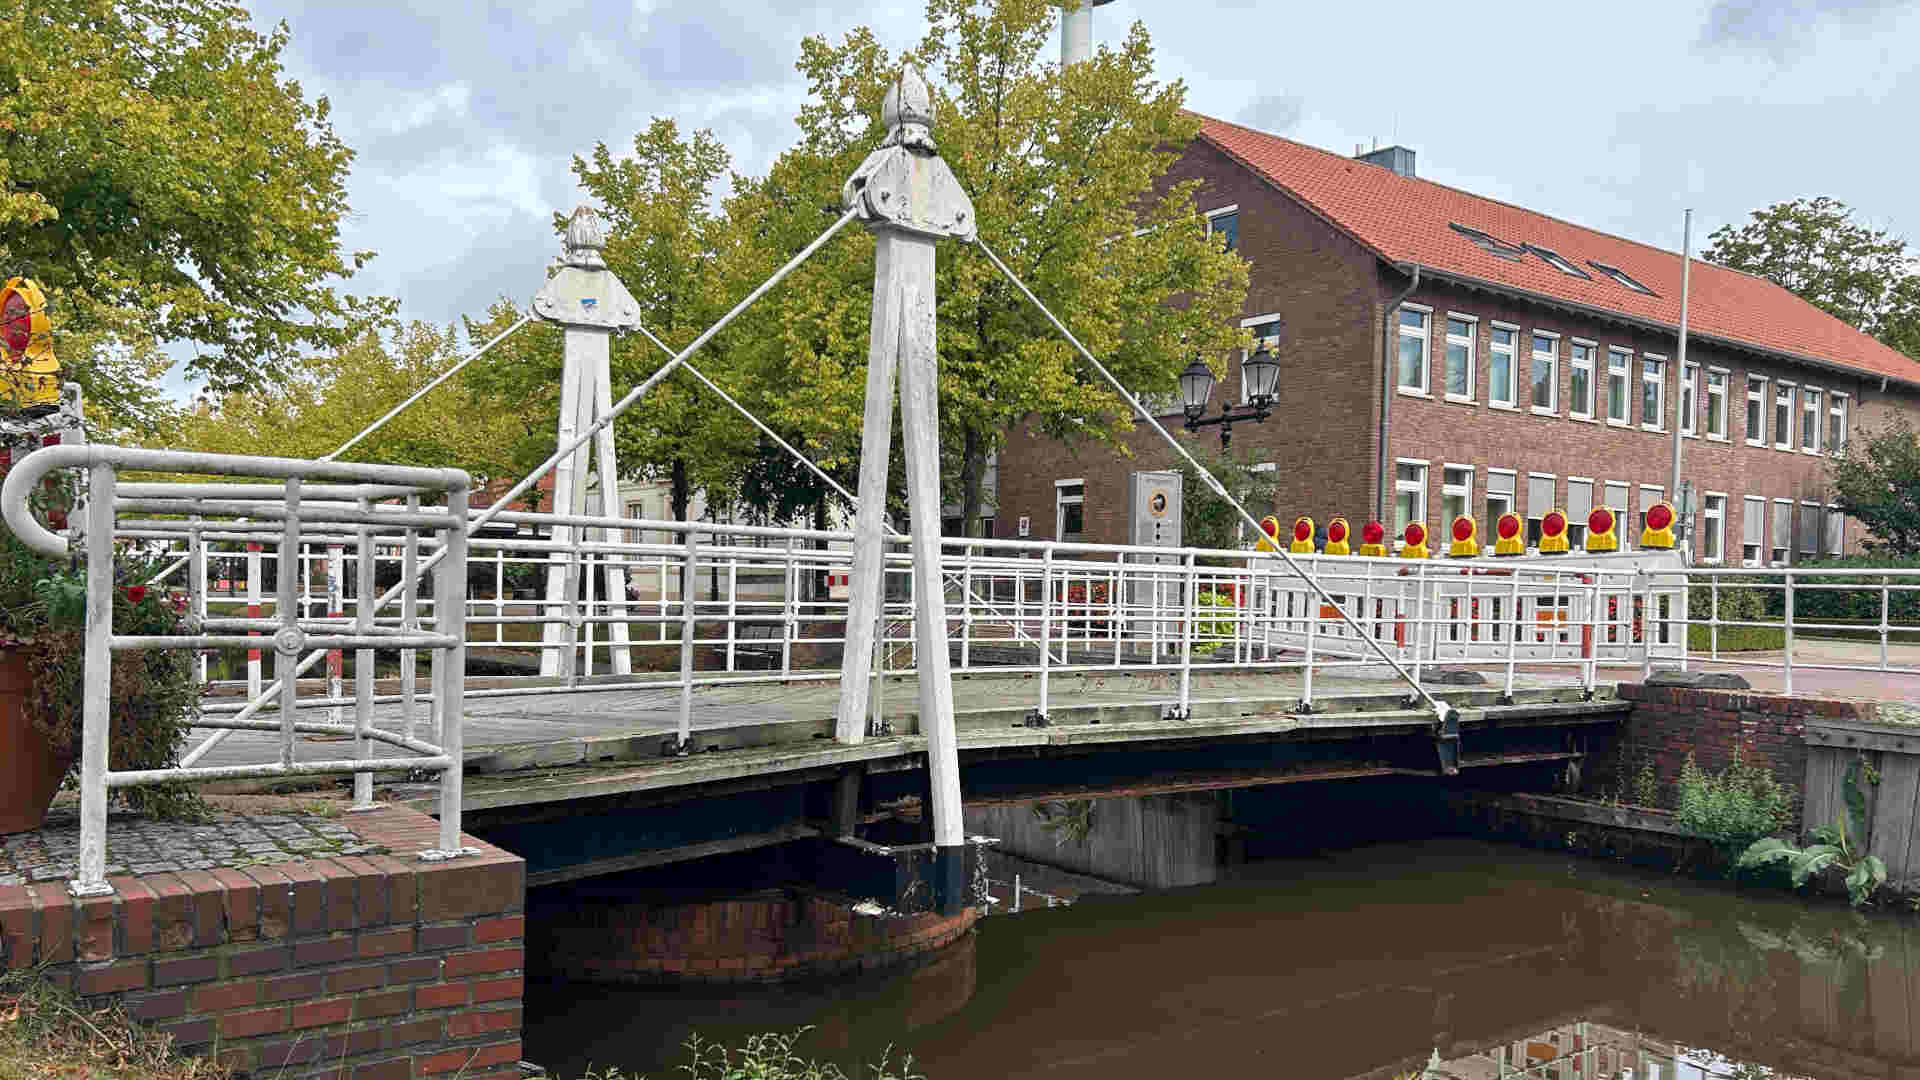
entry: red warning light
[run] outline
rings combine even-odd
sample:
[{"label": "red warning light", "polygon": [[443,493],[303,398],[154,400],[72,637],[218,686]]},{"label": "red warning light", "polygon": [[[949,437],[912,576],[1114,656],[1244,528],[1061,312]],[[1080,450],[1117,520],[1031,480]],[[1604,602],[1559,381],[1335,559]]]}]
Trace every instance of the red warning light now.
[{"label": "red warning light", "polygon": [[1415,522],[1410,524],[1406,527],[1403,537],[1406,543],[1411,546],[1416,546],[1424,544],[1428,535],[1423,524]]},{"label": "red warning light", "polygon": [[1512,539],[1519,534],[1521,525],[1517,516],[1510,514],[1503,514],[1497,523],[1498,535],[1504,539]]},{"label": "red warning light", "polygon": [[1362,539],[1364,544],[1379,544],[1384,541],[1385,533],[1384,527],[1378,521],[1370,521],[1363,526]]},{"label": "red warning light", "polygon": [[1589,531],[1594,534],[1603,534],[1611,532],[1615,524],[1613,514],[1608,508],[1600,507],[1593,510],[1589,515],[1587,524]]},{"label": "red warning light", "polygon": [[1297,520],[1293,528],[1293,538],[1298,541],[1305,541],[1311,539],[1312,533],[1312,527],[1305,519]]},{"label": "red warning light", "polygon": [[1328,525],[1328,538],[1331,543],[1339,543],[1345,541],[1348,535],[1348,529],[1346,523],[1342,520],[1336,519]]},{"label": "red warning light", "polygon": [[1664,530],[1672,525],[1674,518],[1671,508],[1666,503],[1657,503],[1647,511],[1647,524],[1649,528],[1656,530]]},{"label": "red warning light", "polygon": [[1564,534],[1567,529],[1567,520],[1563,513],[1556,510],[1546,514],[1542,521],[1542,531],[1545,535],[1556,537]]},{"label": "red warning light", "polygon": [[1261,522],[1261,526],[1264,532],[1269,536],[1273,536],[1277,535],[1278,525],[1278,521],[1271,516],[1266,518]]},{"label": "red warning light", "polygon": [[1453,539],[1460,541],[1466,541],[1472,538],[1474,531],[1473,523],[1465,517],[1459,517],[1454,521],[1451,528]]}]

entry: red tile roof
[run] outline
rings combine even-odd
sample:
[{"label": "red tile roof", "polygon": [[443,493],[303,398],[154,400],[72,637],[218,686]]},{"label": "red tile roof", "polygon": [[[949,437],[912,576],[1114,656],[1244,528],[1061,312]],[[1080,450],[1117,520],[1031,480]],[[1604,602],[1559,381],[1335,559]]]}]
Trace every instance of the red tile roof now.
[{"label": "red tile roof", "polygon": [[[1390,170],[1203,115],[1201,137],[1265,177],[1391,263],[1418,263],[1428,271],[1459,276],[1678,329],[1682,267],[1677,254],[1575,225],[1542,214],[1424,180],[1399,176]],[[1767,280],[1695,259],[1691,270],[1689,333],[1920,385],[1920,364]],[[1561,272],[1532,253],[1517,261],[1494,255],[1448,225],[1456,222],[1488,233],[1509,245],[1531,244],[1550,249],[1592,277],[1587,281]],[[1591,260],[1615,266],[1659,295],[1636,293],[1590,265]]]}]

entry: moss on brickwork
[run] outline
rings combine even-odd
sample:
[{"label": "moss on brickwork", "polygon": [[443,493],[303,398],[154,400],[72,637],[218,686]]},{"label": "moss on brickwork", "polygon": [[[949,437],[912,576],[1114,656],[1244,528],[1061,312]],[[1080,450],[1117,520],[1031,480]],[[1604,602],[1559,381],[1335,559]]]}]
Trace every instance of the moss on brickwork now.
[{"label": "moss on brickwork", "polygon": [[72,1080],[75,1076],[97,1080],[224,1080],[232,1073],[209,1060],[175,1054],[170,1038],[133,1023],[118,1007],[90,1007],[47,981],[37,970],[0,973],[0,1075],[15,1080]]}]

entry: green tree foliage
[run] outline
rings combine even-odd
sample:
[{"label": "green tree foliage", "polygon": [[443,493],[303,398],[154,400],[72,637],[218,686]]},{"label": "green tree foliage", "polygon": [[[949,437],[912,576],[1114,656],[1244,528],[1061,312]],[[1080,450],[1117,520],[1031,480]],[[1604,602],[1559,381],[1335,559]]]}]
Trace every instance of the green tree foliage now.
[{"label": "green tree foliage", "polygon": [[191,340],[200,350],[188,366],[218,393],[284,377],[304,349],[342,347],[365,304],[335,295],[332,283],[356,271],[371,254],[338,251],[338,224],[347,210],[345,182],[352,152],[333,135],[325,98],[308,101],[297,83],[284,77],[279,56],[289,37],[284,23],[267,35],[253,30],[242,7],[203,0],[66,0],[9,5],[0,19],[0,267],[35,277],[48,289],[64,339],[61,355],[94,400],[135,428],[154,426],[152,379],[163,368],[156,345]]},{"label": "green tree foliage", "polygon": [[[740,247],[722,260],[721,277],[764,272],[827,225],[846,177],[887,135],[878,122],[879,105],[902,60],[916,64],[934,87],[934,140],[973,202],[980,235],[1127,385],[1154,392],[1169,387],[1192,354],[1221,358],[1246,336],[1229,325],[1245,297],[1246,263],[1209,242],[1188,183],[1155,190],[1180,149],[1197,133],[1198,119],[1183,111],[1184,85],[1156,82],[1149,38],[1137,24],[1122,43],[1065,72],[1048,61],[1055,12],[1045,0],[930,0],[927,36],[903,55],[892,56],[862,27],[836,43],[815,37],[803,41],[800,68],[811,94],[799,115],[801,143],[779,159],[765,179],[741,183],[726,208]],[[948,452],[959,461],[956,497],[972,531],[981,511],[986,460],[1023,421],[1058,436],[1115,443],[1133,426],[1130,412],[975,248],[947,243],[940,250],[938,272],[941,419]],[[838,241],[790,282],[739,348],[743,378],[780,381],[776,428],[808,433],[810,447],[834,464],[858,453],[873,263],[869,238]]]},{"label": "green tree foliage", "polygon": [[[1183,540],[1187,546],[1223,549],[1232,549],[1258,538],[1241,534],[1243,522],[1233,504],[1215,494],[1183,460],[1174,467],[1182,475],[1182,518]],[[1222,484],[1226,491],[1258,517],[1272,510],[1278,488],[1278,474],[1272,471],[1255,471],[1255,455],[1249,452],[1212,451],[1200,444],[1188,447],[1196,460]],[[1283,533],[1282,540],[1290,539],[1290,534]]]},{"label": "green tree foliage", "polygon": [[[457,332],[417,321],[403,328],[387,326],[385,335],[368,330],[337,351],[311,360],[303,371],[279,386],[226,394],[191,411],[167,437],[170,444],[208,452],[304,457],[324,457],[458,361],[461,355]],[[461,467],[483,480],[517,475],[515,453],[532,436],[526,414],[481,387],[469,368],[435,389],[349,451],[350,459],[383,463]]]},{"label": "green tree foliage", "polygon": [[1856,221],[1851,207],[1825,196],[1779,203],[1751,213],[1751,220],[1738,228],[1728,224],[1712,232],[1705,260],[1766,278],[1895,349],[1920,359],[1920,256],[1910,253],[1904,239]]},{"label": "green tree foliage", "polygon": [[1865,546],[1876,555],[1906,558],[1920,556],[1920,438],[1907,420],[1896,417],[1880,430],[1850,439],[1845,452],[1828,466],[1837,505],[1843,513],[1860,521],[1870,534]]}]

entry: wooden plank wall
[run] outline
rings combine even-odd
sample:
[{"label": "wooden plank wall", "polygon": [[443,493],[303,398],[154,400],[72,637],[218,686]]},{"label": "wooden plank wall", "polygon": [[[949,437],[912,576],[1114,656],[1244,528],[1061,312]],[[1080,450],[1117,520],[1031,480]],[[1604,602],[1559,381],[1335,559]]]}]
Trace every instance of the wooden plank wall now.
[{"label": "wooden plank wall", "polygon": [[[1807,829],[1831,824],[1845,816],[1845,785],[1848,772],[1864,761],[1865,767],[1855,779],[1867,801],[1866,850],[1885,861],[1890,880],[1904,888],[1920,887],[1920,837],[1915,836],[1916,822],[1920,822],[1920,755],[1884,750],[1863,750],[1816,745],[1808,747],[1805,819]],[[1867,768],[1878,772],[1879,783],[1872,783],[1866,774]],[[1861,838],[1849,836],[1850,842],[1858,843]]]}]

